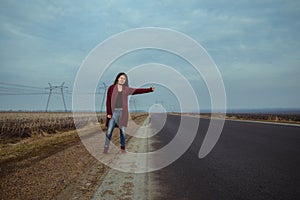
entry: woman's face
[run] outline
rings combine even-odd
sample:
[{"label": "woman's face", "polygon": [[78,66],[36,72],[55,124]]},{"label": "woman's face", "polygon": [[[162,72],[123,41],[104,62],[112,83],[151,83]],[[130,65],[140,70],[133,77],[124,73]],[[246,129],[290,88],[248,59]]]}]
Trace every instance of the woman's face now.
[{"label": "woman's face", "polygon": [[121,75],[118,79],[118,84],[123,85],[126,81],[126,76],[125,75]]}]

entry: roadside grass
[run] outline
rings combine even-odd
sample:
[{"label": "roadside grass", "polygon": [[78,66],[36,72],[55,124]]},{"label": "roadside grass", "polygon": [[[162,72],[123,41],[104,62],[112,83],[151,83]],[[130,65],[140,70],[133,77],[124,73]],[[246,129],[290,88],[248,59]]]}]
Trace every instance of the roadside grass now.
[{"label": "roadside grass", "polygon": [[[47,156],[49,154],[54,153],[60,150],[80,141],[79,137],[76,130],[71,130],[65,131],[50,134],[44,133],[41,135],[30,135],[32,136],[24,139],[20,138],[6,138],[1,140],[0,145],[0,166],[4,164],[9,163],[18,162],[28,158],[39,157],[43,155]],[[141,124],[145,120],[148,114],[133,113],[135,114],[131,114],[131,118],[136,122],[134,123]],[[116,133],[111,141],[117,143],[118,137]],[[106,128],[104,123],[101,123],[101,127],[104,132]],[[83,127],[82,129],[89,129],[91,124],[90,124]],[[130,139],[130,137],[127,138]]]},{"label": "roadside grass", "polygon": [[71,131],[69,131],[57,134],[51,134],[44,136],[34,136],[30,138],[24,139],[19,142],[15,143],[0,144],[0,164],[13,161],[19,161],[30,157],[34,157],[38,155],[42,152],[46,152],[58,146],[63,146],[73,142],[79,140],[78,136],[75,130]]},{"label": "roadside grass", "polygon": [[256,113],[258,114],[252,113],[228,113],[224,114],[218,113],[200,113],[202,114],[196,113],[170,113],[174,115],[186,116],[199,117],[209,119],[218,119],[239,120],[251,121],[272,122],[277,123],[296,124],[300,124],[300,115],[298,114],[270,114]]}]

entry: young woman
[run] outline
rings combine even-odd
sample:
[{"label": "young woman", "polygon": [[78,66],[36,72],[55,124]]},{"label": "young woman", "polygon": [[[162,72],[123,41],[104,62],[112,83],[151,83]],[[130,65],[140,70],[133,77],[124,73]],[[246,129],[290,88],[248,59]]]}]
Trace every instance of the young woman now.
[{"label": "young woman", "polygon": [[146,88],[130,88],[128,84],[128,76],[122,72],[117,75],[113,84],[109,87],[107,92],[106,109],[107,114],[106,117],[106,125],[107,127],[105,144],[103,153],[108,153],[109,146],[113,131],[116,125],[117,125],[120,130],[120,138],[121,152],[126,153],[125,147],[126,141],[126,129],[128,121],[128,96],[131,95],[153,92],[155,88],[154,87]]}]

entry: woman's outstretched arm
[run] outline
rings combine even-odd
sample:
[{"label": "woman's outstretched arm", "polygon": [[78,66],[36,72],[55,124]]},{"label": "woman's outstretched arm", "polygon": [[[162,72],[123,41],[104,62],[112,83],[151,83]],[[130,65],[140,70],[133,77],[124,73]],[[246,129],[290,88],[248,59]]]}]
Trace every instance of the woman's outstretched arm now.
[{"label": "woman's outstretched arm", "polygon": [[131,95],[140,94],[152,92],[156,89],[153,87],[149,87],[151,88],[128,88],[128,94]]}]

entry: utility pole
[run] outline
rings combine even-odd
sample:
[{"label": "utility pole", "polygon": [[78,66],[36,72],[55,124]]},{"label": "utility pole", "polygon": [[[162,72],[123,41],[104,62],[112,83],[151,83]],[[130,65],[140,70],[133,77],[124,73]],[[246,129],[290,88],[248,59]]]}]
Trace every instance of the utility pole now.
[{"label": "utility pole", "polygon": [[170,108],[171,108],[171,112],[175,112],[175,105],[172,104]]},{"label": "utility pole", "polygon": [[133,105],[135,113],[136,111],[137,113],[136,100],[134,97],[131,97],[129,101],[130,104]]},{"label": "utility pole", "polygon": [[105,98],[108,86],[103,82],[102,84],[104,85],[99,88],[101,91],[101,89],[104,90],[103,95],[101,106],[101,112],[104,112],[103,105],[104,107]]},{"label": "utility pole", "polygon": [[45,112],[48,112],[48,108],[50,100],[52,93],[53,90],[56,89],[60,89],[60,90],[62,97],[63,102],[65,110],[66,113],[67,111],[66,104],[65,102],[64,93],[63,89],[68,87],[64,86],[64,82],[59,86],[52,86],[50,82],[49,84],[48,82],[49,86],[48,88],[45,88],[49,90],[49,93],[46,107]]},{"label": "utility pole", "polygon": [[47,112],[49,103],[51,97],[52,91],[53,89],[51,84],[49,83],[48,83],[50,87],[45,89],[49,89],[50,90],[49,93],[46,107],[45,112]]}]

